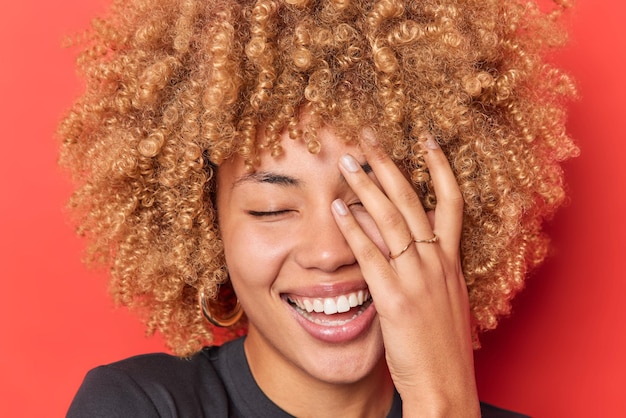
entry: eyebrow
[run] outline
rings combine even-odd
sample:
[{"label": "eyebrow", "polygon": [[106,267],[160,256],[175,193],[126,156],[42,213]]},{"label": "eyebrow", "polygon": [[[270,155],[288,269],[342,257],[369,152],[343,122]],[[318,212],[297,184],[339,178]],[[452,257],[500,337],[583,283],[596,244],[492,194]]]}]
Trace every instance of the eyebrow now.
[{"label": "eyebrow", "polygon": [[[297,187],[301,185],[302,181],[292,176],[266,171],[261,171],[247,174],[236,180],[232,186],[233,188],[244,183],[258,183],[273,184],[283,186],[290,186]],[[367,175],[372,172],[371,166],[366,162],[359,165]],[[342,182],[345,182],[344,176],[340,175]]]},{"label": "eyebrow", "polygon": [[275,184],[285,186],[299,186],[302,182],[295,178],[287,175],[270,172],[262,171],[264,172],[256,172],[247,174],[238,179],[234,182],[233,187],[237,186],[244,183],[258,183]]}]

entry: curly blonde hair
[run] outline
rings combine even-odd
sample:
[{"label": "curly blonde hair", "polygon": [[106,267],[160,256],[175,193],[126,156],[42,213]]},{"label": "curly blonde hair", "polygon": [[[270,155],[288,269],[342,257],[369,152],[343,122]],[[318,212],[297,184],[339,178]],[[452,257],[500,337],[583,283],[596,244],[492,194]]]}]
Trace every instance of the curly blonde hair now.
[{"label": "curly blonde hair", "polygon": [[[60,163],[71,170],[78,185],[69,204],[78,216],[79,233],[89,237],[88,262],[110,266],[111,290],[116,302],[141,311],[149,333],[160,331],[175,354],[186,355],[220,339],[204,321],[196,303],[200,290],[216,299],[219,285],[228,280],[214,204],[215,170],[224,160],[238,153],[253,168],[260,152],[281,153],[279,134],[287,129],[291,137],[306,141],[311,152],[320,151],[314,128],[328,122],[339,134],[351,139],[364,126],[372,127],[381,143],[397,163],[409,172],[428,209],[437,204],[418,142],[432,133],[448,156],[465,199],[462,258],[476,332],[496,327],[498,317],[509,311],[511,298],[522,288],[526,271],[543,260],[549,247],[541,225],[565,199],[560,161],[578,153],[565,131],[565,102],[576,94],[571,78],[545,60],[547,52],[565,42],[566,35],[556,20],[569,5],[560,0],[545,12],[532,2],[514,0],[115,0],[106,18],[93,20],[91,29],[78,39],[83,46],[77,63],[86,79],[86,88],[57,129],[62,142]],[[313,121],[306,133],[298,130],[299,113],[305,107]],[[245,320],[231,331],[245,333]]]}]

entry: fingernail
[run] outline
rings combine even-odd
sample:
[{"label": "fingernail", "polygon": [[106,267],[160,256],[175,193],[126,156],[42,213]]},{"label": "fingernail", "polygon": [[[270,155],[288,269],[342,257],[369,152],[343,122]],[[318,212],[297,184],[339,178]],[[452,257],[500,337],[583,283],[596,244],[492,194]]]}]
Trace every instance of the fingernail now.
[{"label": "fingernail", "polygon": [[432,135],[433,134],[427,134],[426,137],[426,139],[424,143],[427,149],[437,149],[439,148],[439,144],[438,143]]},{"label": "fingernail", "polygon": [[343,156],[342,156],[340,160],[343,167],[350,172],[354,173],[358,171],[359,167],[359,165],[355,159],[351,156],[347,154]]},{"label": "fingernail", "polygon": [[369,144],[372,145],[376,144],[376,136],[374,132],[370,127],[366,127],[365,129],[364,127],[361,133],[362,138]]},{"label": "fingernail", "polygon": [[335,212],[340,215],[343,216],[347,215],[348,211],[347,207],[344,202],[340,199],[337,199],[332,202],[332,206]]}]

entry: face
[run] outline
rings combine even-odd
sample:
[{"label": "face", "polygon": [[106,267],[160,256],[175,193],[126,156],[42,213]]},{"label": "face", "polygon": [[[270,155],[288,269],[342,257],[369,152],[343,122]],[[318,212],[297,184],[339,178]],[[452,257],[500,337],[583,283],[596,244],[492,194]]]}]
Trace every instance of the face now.
[{"label": "face", "polygon": [[331,203],[338,198],[344,199],[363,229],[386,255],[387,251],[373,222],[339,172],[338,163],[341,156],[349,153],[368,168],[357,146],[345,144],[335,136],[331,128],[323,128],[317,133],[323,150],[317,154],[311,154],[302,141],[282,138],[283,154],[276,158],[264,154],[254,173],[245,172],[243,160],[236,157],[224,163],[218,170],[217,207],[226,260],[231,281],[249,320],[249,330],[245,345],[247,356],[256,379],[263,380],[263,376],[280,376],[283,382],[307,380],[314,383],[343,384],[362,381],[385,369],[382,339],[377,316],[359,267],[352,251],[337,226],[331,212]]}]

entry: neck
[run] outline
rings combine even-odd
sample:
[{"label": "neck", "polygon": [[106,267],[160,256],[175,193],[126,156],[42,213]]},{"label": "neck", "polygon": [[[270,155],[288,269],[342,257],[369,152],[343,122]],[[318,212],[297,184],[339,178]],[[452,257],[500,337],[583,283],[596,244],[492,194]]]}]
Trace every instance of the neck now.
[{"label": "neck", "polygon": [[373,369],[361,379],[353,382],[329,382],[318,379],[282,359],[273,359],[272,354],[249,349],[248,344],[244,344],[247,359],[254,379],[265,394],[277,405],[289,414],[303,418],[327,418],[340,416],[344,417],[383,418],[387,416],[393,402],[394,388],[383,354]]}]

